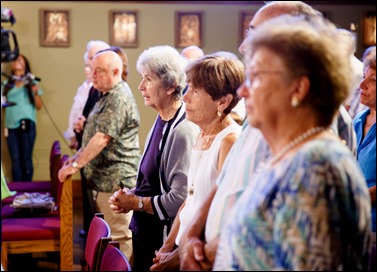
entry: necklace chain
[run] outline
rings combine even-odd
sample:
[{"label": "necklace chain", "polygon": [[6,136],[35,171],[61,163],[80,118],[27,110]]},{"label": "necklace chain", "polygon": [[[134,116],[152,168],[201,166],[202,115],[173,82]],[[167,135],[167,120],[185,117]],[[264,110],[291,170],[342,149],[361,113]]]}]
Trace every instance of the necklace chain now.
[{"label": "necklace chain", "polygon": [[[196,176],[196,173],[198,169],[200,161],[204,152],[208,146],[209,141],[211,137],[211,135],[215,134],[220,129],[221,132],[222,119],[220,122],[218,124],[211,133],[207,134],[201,133],[203,138],[205,136],[206,136],[206,140],[202,148],[203,149],[200,149],[201,152],[197,161],[197,163],[193,178],[191,182],[191,185],[188,190],[189,195],[193,195],[194,193],[194,184]],[[194,145],[197,146],[198,140],[197,143]]]},{"label": "necklace chain", "polygon": [[272,158],[271,163],[272,164],[276,163],[278,161],[289,151],[300,143],[301,143],[305,140],[311,136],[319,133],[325,130],[325,128],[323,127],[315,127],[308,130],[294,139],[286,145]]}]

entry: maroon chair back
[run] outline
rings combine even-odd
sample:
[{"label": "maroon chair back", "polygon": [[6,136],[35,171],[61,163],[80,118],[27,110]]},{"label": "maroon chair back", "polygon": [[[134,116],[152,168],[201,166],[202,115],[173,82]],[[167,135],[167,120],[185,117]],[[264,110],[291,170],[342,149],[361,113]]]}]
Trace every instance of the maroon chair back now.
[{"label": "maroon chair back", "polygon": [[59,194],[59,187],[58,172],[61,166],[61,151],[60,142],[56,140],[57,141],[54,141],[51,149],[50,158],[50,174],[51,188],[50,193],[57,203],[60,203]]},{"label": "maroon chair back", "polygon": [[50,152],[50,157],[49,161],[50,165],[50,179],[51,177],[51,173],[53,169],[52,166],[54,160],[54,156],[59,153],[61,154],[61,149],[60,142],[57,140],[55,140],[52,145]]},{"label": "maroon chair back", "polygon": [[117,241],[111,241],[107,246],[102,257],[101,263],[99,272],[100,271],[132,271],[129,261],[122,251],[120,251],[119,246],[119,242]]},{"label": "maroon chair back", "polygon": [[104,250],[107,245],[111,240],[111,232],[110,228],[108,224],[104,219],[104,215],[101,213],[96,213],[91,222],[88,233],[87,238],[85,249],[85,259],[87,267],[83,267],[83,270],[87,269],[87,271],[98,271],[99,269],[100,261],[102,257]]},{"label": "maroon chair back", "polygon": [[58,172],[64,162],[68,159],[68,155],[65,155],[66,159],[63,161],[61,161],[62,157],[60,145],[60,141],[54,141],[51,148],[50,155],[50,164],[49,168],[50,174],[50,181],[45,181],[13,182],[9,184],[11,188],[16,189],[17,193],[16,195],[7,198],[1,203],[3,208],[1,212],[3,218],[23,217],[46,216],[51,215],[55,216],[55,210],[52,214],[49,210],[40,210],[37,212],[30,212],[27,210],[20,212],[16,213],[14,208],[12,206],[13,201],[15,197],[23,194],[26,192],[31,193],[35,192],[44,194],[49,192],[54,199],[56,206],[59,207],[62,190],[62,184],[60,184],[58,177]]},{"label": "maroon chair back", "polygon": [[[59,160],[59,162],[57,166],[53,169],[54,174],[53,172],[54,177],[51,180],[52,184],[55,184],[51,187],[53,188],[56,186],[55,192],[56,196],[56,199],[54,196],[54,199],[58,202],[56,202],[59,208],[62,194],[63,186],[63,182],[60,182],[58,178],[58,173],[60,169],[67,160],[68,162],[69,156],[66,154],[64,154]],[[50,192],[53,193],[53,191]]]}]

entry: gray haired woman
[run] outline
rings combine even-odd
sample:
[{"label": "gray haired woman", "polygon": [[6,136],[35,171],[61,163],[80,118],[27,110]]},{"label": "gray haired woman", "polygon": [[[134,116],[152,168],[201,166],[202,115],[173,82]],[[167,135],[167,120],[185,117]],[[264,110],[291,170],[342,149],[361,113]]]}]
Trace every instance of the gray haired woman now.
[{"label": "gray haired woman", "polygon": [[168,233],[179,208],[187,196],[187,173],[189,168],[191,151],[199,131],[197,126],[185,119],[185,104],[181,101],[182,91],[186,84],[186,76],[184,70],[187,63],[177,50],[169,46],[155,46],[144,51],[139,57],[137,64],[137,69],[142,78],[139,86],[145,105],[154,109],[158,112],[156,120],[147,137],[143,155],[139,167],[136,187],[130,190],[119,190],[109,200],[111,208],[117,213],[133,210],[133,217],[130,225],[133,235],[134,265],[132,270],[139,271],[148,271],[153,263],[154,252],[162,246],[164,238]]}]

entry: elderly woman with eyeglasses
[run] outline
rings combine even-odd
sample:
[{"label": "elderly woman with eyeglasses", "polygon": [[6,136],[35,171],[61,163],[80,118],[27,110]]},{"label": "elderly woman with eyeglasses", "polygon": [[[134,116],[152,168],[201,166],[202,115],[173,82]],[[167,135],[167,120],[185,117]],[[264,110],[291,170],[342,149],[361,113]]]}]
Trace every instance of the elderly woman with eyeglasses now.
[{"label": "elderly woman with eyeglasses", "polygon": [[246,41],[246,80],[238,93],[245,98],[248,122],[261,131],[273,154],[272,158],[261,165],[254,176],[253,181],[234,206],[225,226],[222,231],[213,270],[340,270],[347,269],[355,271],[365,269],[366,251],[370,233],[370,198],[364,178],[351,151],[340,142],[339,138],[330,133],[328,129],[332,122],[340,105],[348,96],[348,77],[350,69],[349,59],[336,38],[336,26],[319,18],[310,20],[298,16],[285,15],[267,21],[256,28]]}]

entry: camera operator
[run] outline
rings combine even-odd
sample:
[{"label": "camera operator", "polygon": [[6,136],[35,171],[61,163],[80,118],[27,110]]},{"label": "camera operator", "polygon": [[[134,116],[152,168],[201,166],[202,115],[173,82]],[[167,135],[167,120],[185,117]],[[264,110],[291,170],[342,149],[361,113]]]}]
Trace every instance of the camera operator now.
[{"label": "camera operator", "polygon": [[4,134],[6,138],[12,162],[12,175],[13,181],[31,181],[33,176],[33,167],[32,156],[36,135],[36,109],[40,110],[42,106],[42,101],[40,97],[42,95],[42,91],[37,83],[36,79],[31,73],[29,62],[25,56],[19,54],[17,58],[11,62],[11,76],[4,80],[1,87],[2,95],[6,97],[7,102],[15,104],[5,108],[5,130]]}]

